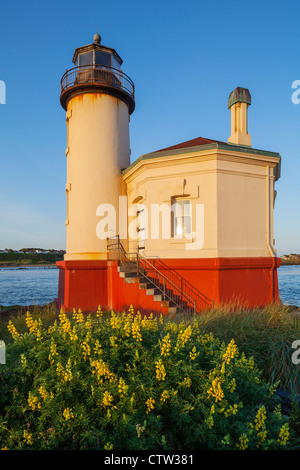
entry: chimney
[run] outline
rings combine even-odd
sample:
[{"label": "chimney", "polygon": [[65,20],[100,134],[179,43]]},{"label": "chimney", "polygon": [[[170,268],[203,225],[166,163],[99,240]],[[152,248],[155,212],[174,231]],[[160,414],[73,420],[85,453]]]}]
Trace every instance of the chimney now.
[{"label": "chimney", "polygon": [[248,106],[251,105],[251,96],[249,90],[245,88],[237,87],[230,95],[228,101],[228,108],[231,112],[231,135],[227,142],[236,144],[241,145],[251,146],[251,136],[248,134],[247,111]]}]

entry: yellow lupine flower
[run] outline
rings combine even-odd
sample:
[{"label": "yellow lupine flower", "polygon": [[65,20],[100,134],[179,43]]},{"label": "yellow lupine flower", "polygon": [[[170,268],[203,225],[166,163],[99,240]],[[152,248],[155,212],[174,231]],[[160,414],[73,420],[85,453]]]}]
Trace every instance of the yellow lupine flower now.
[{"label": "yellow lupine flower", "polygon": [[69,336],[71,341],[76,341],[78,340],[78,336],[76,332],[76,325],[75,327],[74,325],[72,330],[70,329],[68,330]]},{"label": "yellow lupine flower", "polygon": [[23,439],[26,444],[31,445],[32,443],[32,434],[28,433],[25,429],[23,432]]},{"label": "yellow lupine flower", "polygon": [[228,387],[229,391],[232,393],[233,393],[236,387],[236,380],[235,378],[231,378],[233,379],[229,382]]},{"label": "yellow lupine flower", "polygon": [[84,316],[81,310],[79,308],[78,313],[77,313],[75,309],[73,309],[73,318],[76,322],[77,323],[83,323],[84,321]]},{"label": "yellow lupine flower", "polygon": [[249,440],[246,434],[242,434],[239,439],[238,443],[236,445],[237,448],[241,450],[246,450],[248,447]]},{"label": "yellow lupine flower", "polygon": [[33,319],[29,312],[27,311],[25,319],[26,324],[29,330],[29,332],[37,337],[37,340],[40,340],[44,338],[41,336],[41,332],[40,328],[42,327],[42,323],[40,319],[38,320],[33,320]]},{"label": "yellow lupine flower", "polygon": [[46,389],[44,388],[46,387],[40,386],[39,388],[39,392],[42,398],[45,400],[48,398],[53,398],[53,393],[48,393]]},{"label": "yellow lupine flower", "polygon": [[163,403],[165,403],[170,397],[170,395],[168,391],[166,390],[164,390],[161,395],[160,401]]},{"label": "yellow lupine flower", "polygon": [[228,345],[226,351],[223,356],[223,361],[224,359],[225,363],[229,364],[230,360],[234,358],[238,351],[234,339],[232,339]]},{"label": "yellow lupine flower", "polygon": [[165,368],[163,364],[161,359],[159,359],[156,363],[155,361],[156,367],[156,377],[159,381],[161,380],[165,380],[166,374]]},{"label": "yellow lupine flower", "polygon": [[239,409],[239,405],[235,404],[232,406],[231,404],[229,407],[224,413],[225,417],[232,416],[230,415],[235,415],[237,414]]},{"label": "yellow lupine flower", "polygon": [[128,313],[130,315],[134,315],[134,309],[132,305],[132,303],[129,308]]},{"label": "yellow lupine flower", "polygon": [[102,313],[103,313],[100,305],[99,304],[96,315],[99,319],[100,318],[102,317]]},{"label": "yellow lupine flower", "polygon": [[111,315],[110,323],[113,329],[120,329],[122,321],[121,317],[117,315],[116,315],[112,310]]},{"label": "yellow lupine flower", "polygon": [[120,395],[121,398],[125,395],[127,394],[128,387],[125,382],[123,378],[120,378],[119,381],[118,387],[118,391]]},{"label": "yellow lupine flower", "polygon": [[102,402],[103,406],[110,406],[112,404],[113,400],[113,396],[107,391],[105,391],[103,397]]},{"label": "yellow lupine flower", "polygon": [[116,381],[117,379],[115,374],[111,372],[105,362],[102,359],[91,361],[92,373],[96,375],[98,380],[102,381],[102,376],[104,379],[108,379],[111,382]]},{"label": "yellow lupine flower", "polygon": [[41,407],[41,406],[40,402],[39,402],[37,397],[35,396],[30,392],[29,391],[28,403],[29,407],[34,411],[34,410],[42,408]]},{"label": "yellow lupine flower", "polygon": [[186,343],[190,338],[192,334],[192,329],[190,324],[188,327],[179,333],[177,339],[177,343],[175,347],[175,352],[179,351],[180,349],[184,347]]},{"label": "yellow lupine flower", "polygon": [[264,442],[267,436],[267,432],[265,422],[267,417],[266,414],[266,410],[264,405],[259,408],[256,417],[254,421],[255,423],[255,427],[259,441],[257,445],[258,448],[262,442]]},{"label": "yellow lupine flower", "polygon": [[104,446],[104,450],[112,450],[113,448],[113,444],[109,442],[107,442]]},{"label": "yellow lupine flower", "polygon": [[146,414],[147,412],[147,414],[153,410],[154,408],[155,401],[151,396],[146,402],[147,408]]},{"label": "yellow lupine flower", "polygon": [[140,324],[135,321],[132,325],[132,336],[138,341],[142,341],[142,337],[140,331]]},{"label": "yellow lupine flower", "polygon": [[199,354],[200,353],[196,351],[196,347],[194,346],[192,350],[189,354],[191,360],[195,360]]},{"label": "yellow lupine flower", "polygon": [[262,405],[259,409],[256,416],[255,421],[254,419],[255,425],[255,429],[258,431],[264,426],[266,418],[266,410],[264,405]]},{"label": "yellow lupine flower", "polygon": [[230,435],[227,435],[223,438],[225,439],[222,439],[221,443],[224,445],[229,445],[230,443]]},{"label": "yellow lupine flower", "polygon": [[192,382],[190,378],[191,377],[185,377],[182,383],[182,385],[189,388],[190,387]]},{"label": "yellow lupine flower", "polygon": [[64,408],[63,414],[63,418],[64,416],[65,420],[70,420],[74,418],[74,415],[72,411],[72,408],[66,408],[65,410]]},{"label": "yellow lupine flower", "polygon": [[53,341],[50,346],[50,349],[49,360],[52,365],[54,362],[55,357],[58,356],[56,344]]},{"label": "yellow lupine flower", "polygon": [[157,319],[155,318],[153,318],[153,313],[152,313],[148,316],[145,315],[143,320],[141,321],[141,325],[143,329],[157,331],[158,328],[157,323]]},{"label": "yellow lupine flower", "polygon": [[59,327],[64,333],[69,333],[71,330],[71,323],[67,317],[66,313],[61,309],[61,311],[59,315],[60,324]]},{"label": "yellow lupine flower", "polygon": [[290,434],[289,427],[288,423],[285,423],[280,429],[277,441],[280,445],[285,446],[289,439]]},{"label": "yellow lupine flower", "polygon": [[39,387],[39,392],[41,396],[44,400],[48,397],[48,391],[47,393],[46,389],[42,386]]},{"label": "yellow lupine flower", "polygon": [[90,348],[89,344],[85,341],[83,341],[81,345],[83,356],[84,356],[84,360],[86,360],[88,356],[90,356],[91,351]]},{"label": "yellow lupine flower", "polygon": [[67,363],[65,371],[64,370],[63,378],[65,382],[71,381],[73,378],[72,372],[71,369],[71,365],[70,358]]},{"label": "yellow lupine flower", "polygon": [[98,339],[97,339],[95,343],[94,352],[98,355],[102,354],[103,352],[101,348],[101,345]]},{"label": "yellow lupine flower", "polygon": [[71,369],[71,363],[69,358],[67,365],[66,364],[66,368],[63,367],[59,361],[57,364],[56,370],[59,377],[61,377],[63,383],[64,382],[68,382],[72,381],[73,377],[73,375]]},{"label": "yellow lupine flower", "polygon": [[170,335],[169,333],[163,338],[161,348],[161,354],[162,356],[166,356],[170,355],[171,346]]},{"label": "yellow lupine flower", "polygon": [[131,333],[131,321],[127,319],[124,323],[124,330],[125,336],[129,337]]},{"label": "yellow lupine flower", "polygon": [[221,387],[221,382],[219,378],[215,378],[212,382],[212,386],[210,388],[207,392],[209,396],[210,397],[214,397],[216,402],[219,401],[221,401],[224,397],[224,393]]},{"label": "yellow lupine flower", "polygon": [[20,335],[17,331],[15,325],[13,324],[11,320],[10,320],[7,326],[7,327],[9,331],[12,336],[13,339],[16,340],[20,337]]},{"label": "yellow lupine flower", "polygon": [[56,319],[54,323],[54,324],[49,326],[47,332],[48,330],[49,335],[52,335],[57,329],[57,324]]}]

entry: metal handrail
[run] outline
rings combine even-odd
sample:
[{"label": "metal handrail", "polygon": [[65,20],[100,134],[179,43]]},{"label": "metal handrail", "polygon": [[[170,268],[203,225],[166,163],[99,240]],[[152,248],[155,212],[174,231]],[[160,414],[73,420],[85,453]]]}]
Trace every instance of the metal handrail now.
[{"label": "metal handrail", "polygon": [[188,289],[192,291],[195,295],[200,297],[203,301],[208,303],[213,302],[212,300],[207,297],[202,293],[196,289],[194,285],[192,284],[182,276],[175,270],[173,269],[169,266],[164,263],[158,256],[153,259],[153,263],[157,263],[161,269],[168,271],[175,278],[179,281],[180,285],[184,286]]},{"label": "metal handrail", "polygon": [[[176,284],[172,282],[172,280],[168,278],[160,271],[153,265],[147,261],[147,259],[138,254],[137,254],[140,261],[146,265],[146,272],[148,266],[148,270],[152,273],[157,277],[161,279],[164,287],[164,289],[160,289],[159,285],[157,287],[162,291],[164,295],[167,295],[166,290],[167,286],[166,285],[166,281],[169,286],[174,290],[178,292],[180,297],[184,297],[187,303],[188,303],[192,304],[192,308],[196,314],[196,301],[185,292],[179,288]],[[170,296],[169,297],[175,304],[176,302],[174,298],[175,297]],[[182,310],[182,304],[181,306],[177,302],[177,304]],[[145,276],[144,272],[142,276]]]},{"label": "metal handrail", "polygon": [[134,100],[135,90],[133,81],[122,71],[113,67],[101,65],[102,64],[97,64],[93,65],[83,65],[74,67],[66,71],[61,80],[61,94],[67,89],[75,85],[86,83],[99,83],[108,85],[112,87],[123,91],[130,95]]},{"label": "metal handrail", "polygon": [[[199,312],[205,308],[212,308],[214,303],[198,290],[188,281],[184,278],[176,271],[171,268],[162,261],[158,257],[150,261],[138,253],[126,253],[126,252],[117,234],[116,236],[107,239],[108,250],[117,249],[119,263],[127,270],[134,262],[134,269],[136,269],[138,279],[142,276],[146,278],[156,286],[162,293],[178,306],[181,310],[185,310],[183,303],[184,301],[195,313]],[[174,292],[174,296],[169,295],[166,290],[168,287]],[[153,283],[153,278],[149,277],[149,271],[154,275],[154,279],[158,282],[158,286],[155,282]],[[180,297],[182,301],[181,306],[175,298]],[[162,271],[167,271],[168,275],[165,275]],[[163,290],[160,286],[160,282],[163,286]],[[155,266],[155,262],[160,266]]]}]

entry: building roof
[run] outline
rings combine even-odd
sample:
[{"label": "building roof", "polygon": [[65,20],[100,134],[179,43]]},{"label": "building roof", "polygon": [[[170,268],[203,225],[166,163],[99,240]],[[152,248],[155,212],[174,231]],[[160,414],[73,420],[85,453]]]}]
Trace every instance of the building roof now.
[{"label": "building roof", "polygon": [[129,165],[128,167],[121,170],[121,174],[124,175],[130,171],[133,167],[137,166],[139,162],[149,160],[180,155],[184,155],[185,153],[196,152],[215,149],[226,150],[233,152],[245,153],[245,156],[249,154],[274,158],[278,161],[278,165],[276,165],[276,172],[275,181],[280,177],[281,157],[279,153],[270,151],[266,151],[252,148],[251,146],[241,145],[220,141],[199,137],[194,139],[177,144],[169,147],[154,151],[150,153],[142,155]]},{"label": "building roof", "polygon": [[200,137],[194,139],[177,144],[176,145],[161,149],[151,153],[154,153],[171,150],[181,149],[185,148],[212,144],[214,143],[227,144],[227,143],[215,140]]}]

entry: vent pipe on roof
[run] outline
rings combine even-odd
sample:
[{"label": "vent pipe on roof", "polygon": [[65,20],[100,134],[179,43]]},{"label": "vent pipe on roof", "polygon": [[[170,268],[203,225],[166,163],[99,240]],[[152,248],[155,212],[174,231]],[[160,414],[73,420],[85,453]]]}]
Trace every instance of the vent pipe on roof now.
[{"label": "vent pipe on roof", "polygon": [[231,112],[231,135],[227,142],[238,144],[241,145],[251,146],[251,137],[248,133],[247,110],[249,105],[251,105],[251,96],[249,90],[241,87],[237,87],[234,91],[232,91],[229,97],[228,104],[228,108]]}]

